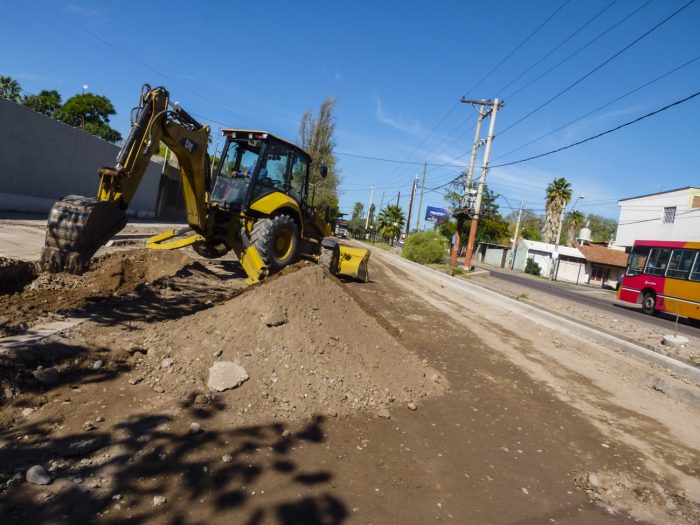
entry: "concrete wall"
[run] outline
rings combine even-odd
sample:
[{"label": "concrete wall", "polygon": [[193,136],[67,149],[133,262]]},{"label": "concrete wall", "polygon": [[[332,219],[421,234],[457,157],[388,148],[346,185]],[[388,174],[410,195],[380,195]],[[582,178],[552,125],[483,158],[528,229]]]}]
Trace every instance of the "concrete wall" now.
[{"label": "concrete wall", "polygon": [[[615,245],[625,247],[631,247],[636,240],[692,241],[696,242],[700,241],[700,207],[690,207],[697,204],[696,196],[700,197],[700,189],[695,188],[672,191],[636,198],[619,201],[620,213]],[[664,207],[677,207],[674,223],[663,223]]]},{"label": "concrete wall", "polygon": [[[101,166],[114,165],[119,147],[14,103],[0,98],[0,211],[47,212],[56,200],[70,194],[89,196],[96,195],[99,182],[97,171]],[[144,217],[154,217],[155,213],[160,179],[160,167],[152,162],[140,185],[130,206],[130,211]]]},{"label": "concrete wall", "polygon": [[504,255],[506,250],[502,248],[487,248],[485,252],[484,263],[499,267],[503,267],[504,263]]}]

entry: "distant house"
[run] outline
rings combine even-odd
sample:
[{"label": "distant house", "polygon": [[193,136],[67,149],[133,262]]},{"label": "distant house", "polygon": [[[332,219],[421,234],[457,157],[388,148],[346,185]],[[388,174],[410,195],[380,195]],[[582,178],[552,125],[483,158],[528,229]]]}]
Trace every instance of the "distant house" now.
[{"label": "distant house", "polygon": [[482,242],[478,243],[474,252],[474,257],[476,261],[504,268],[509,249],[508,246],[490,243]]},{"label": "distant house", "polygon": [[553,269],[555,280],[565,281],[578,284],[586,281],[586,260],[584,255],[576,248],[523,239],[518,245],[516,251],[514,269],[524,271],[527,260],[531,259],[541,267],[541,275],[548,276]]},{"label": "distant house", "polygon": [[586,259],[586,284],[598,284],[603,287],[616,287],[621,277],[624,273],[627,265],[628,254],[621,250],[608,248],[605,244],[587,243],[574,243],[574,247],[582,253]]},{"label": "distant house", "polygon": [[632,197],[619,200],[620,214],[615,244],[629,250],[636,240],[691,241],[700,242],[700,188],[690,186],[662,192]]}]

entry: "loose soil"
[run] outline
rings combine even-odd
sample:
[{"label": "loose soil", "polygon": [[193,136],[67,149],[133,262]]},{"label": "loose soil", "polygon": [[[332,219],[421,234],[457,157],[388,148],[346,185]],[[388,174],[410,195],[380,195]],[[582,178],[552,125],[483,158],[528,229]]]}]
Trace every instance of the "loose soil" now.
[{"label": "loose soil", "polygon": [[[697,480],[699,411],[646,386],[644,371],[630,358],[594,358],[590,343],[541,328],[470,298],[418,271],[402,269],[388,256],[372,255],[371,283],[339,282],[306,262],[290,268],[261,285],[242,289],[243,277],[235,266],[189,267],[173,276],[147,280],[129,291],[86,304],[73,315],[86,315],[87,321],[0,361],[0,386],[5,398],[0,407],[0,515],[5,523],[241,523],[256,524],[425,523],[435,521],[462,523],[696,523],[700,517]],[[251,378],[236,389],[218,393],[206,387],[208,367],[222,359],[243,365]],[[45,466],[54,481],[45,487],[24,482],[24,472],[34,463]],[[679,382],[664,375],[668,387]]]}]

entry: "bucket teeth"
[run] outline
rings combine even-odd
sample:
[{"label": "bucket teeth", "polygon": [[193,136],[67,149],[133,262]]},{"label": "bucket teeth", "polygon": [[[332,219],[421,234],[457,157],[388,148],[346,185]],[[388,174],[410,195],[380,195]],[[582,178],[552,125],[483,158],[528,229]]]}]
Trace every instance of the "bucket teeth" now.
[{"label": "bucket teeth", "polygon": [[82,273],[87,267],[91,258],[101,246],[122,229],[126,223],[126,214],[113,202],[100,200],[93,198],[71,195],[56,202],[52,208],[48,219],[45,243],[40,262],[42,269],[52,272],[67,271],[74,273]]}]

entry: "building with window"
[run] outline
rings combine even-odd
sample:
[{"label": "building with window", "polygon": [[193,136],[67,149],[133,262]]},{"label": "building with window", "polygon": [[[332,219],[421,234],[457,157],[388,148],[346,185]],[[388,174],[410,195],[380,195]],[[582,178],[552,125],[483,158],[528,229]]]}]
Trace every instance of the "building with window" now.
[{"label": "building with window", "polygon": [[680,241],[681,242],[700,241],[700,187],[687,187],[634,197],[619,200],[620,213],[615,245],[629,250],[636,240]]}]

